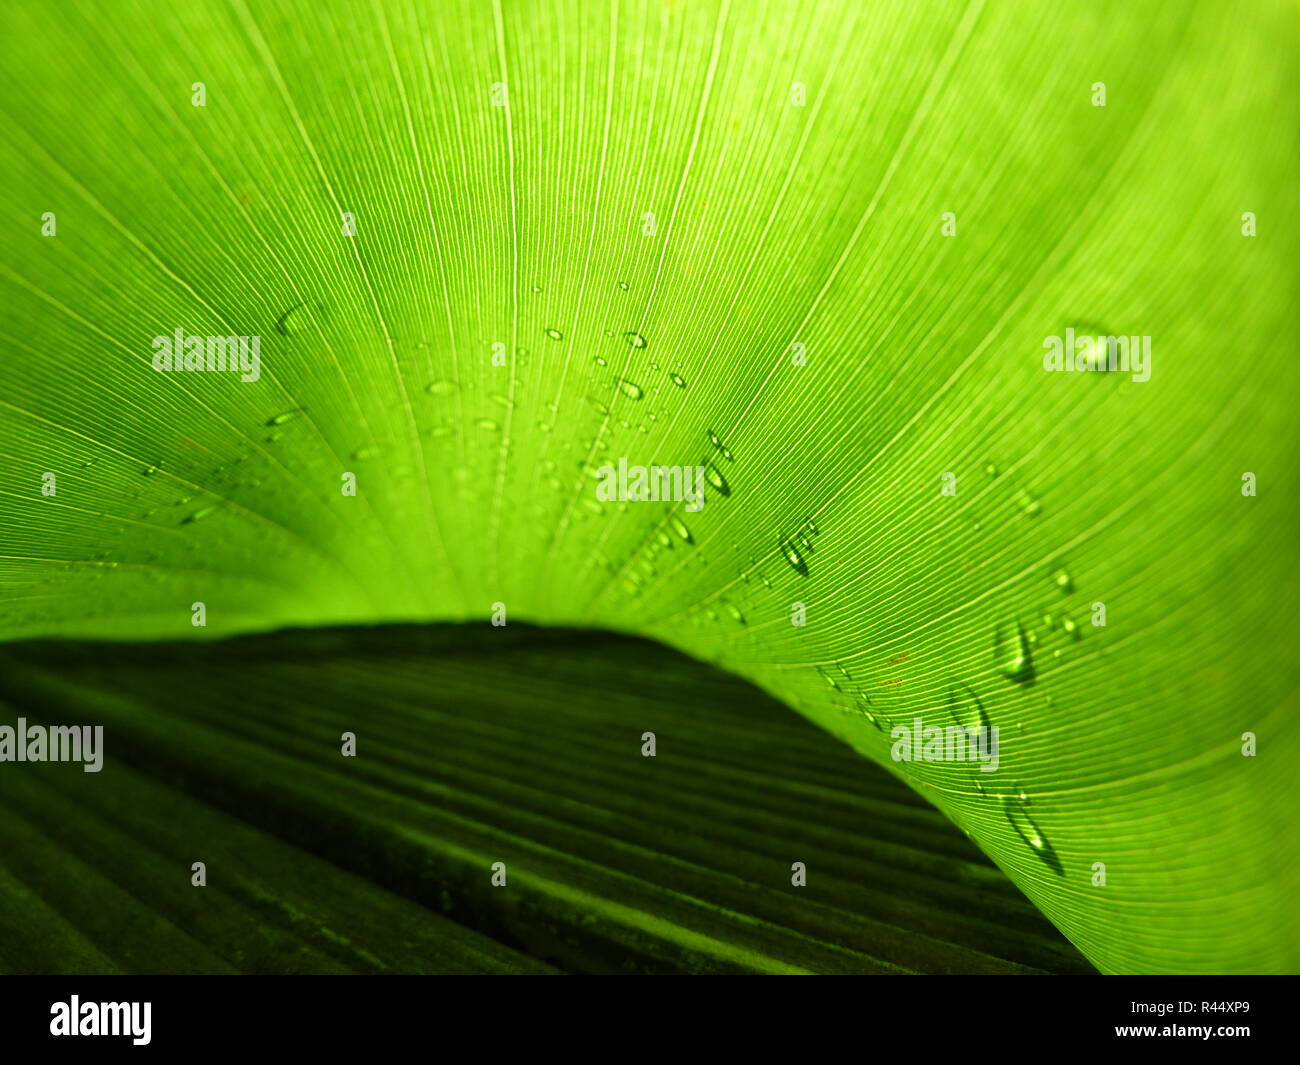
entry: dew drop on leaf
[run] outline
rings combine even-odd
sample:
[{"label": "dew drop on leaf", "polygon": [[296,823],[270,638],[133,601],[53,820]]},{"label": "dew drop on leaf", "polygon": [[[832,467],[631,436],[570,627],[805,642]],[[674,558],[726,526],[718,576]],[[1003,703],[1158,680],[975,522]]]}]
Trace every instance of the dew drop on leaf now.
[{"label": "dew drop on leaf", "polygon": [[734,457],[718,435],[710,430],[708,433],[708,438],[713,447],[728,461],[734,461]]},{"label": "dew drop on leaf", "polygon": [[687,384],[683,377],[674,373],[670,375],[670,379],[675,386],[681,389],[686,389]]},{"label": "dew drop on leaf", "polygon": [[788,540],[782,540],[780,544],[781,553],[789,565],[800,575],[807,577],[809,574],[807,565],[803,557],[793,543]]},{"label": "dew drop on leaf", "polygon": [[856,697],[855,706],[859,713],[866,717],[871,724],[878,730],[883,731],[884,727],[882,723],[871,704],[870,698],[865,694],[860,694]]},{"label": "dew drop on leaf", "polygon": [[320,328],[323,321],[323,309],[318,305],[306,302],[297,305],[284,312],[277,321],[275,327],[278,332],[287,336],[300,335]]},{"label": "dew drop on leaf", "polygon": [[835,677],[824,667],[818,666],[816,670],[818,674],[826,683],[829,688],[836,691],[840,690],[839,684]]},{"label": "dew drop on leaf", "polygon": [[547,328],[545,331],[546,335],[552,339],[558,341],[563,339],[563,334],[558,329],[552,328]]},{"label": "dew drop on leaf", "polygon": [[999,625],[995,633],[994,647],[995,665],[1008,678],[1019,683],[1031,683],[1035,676],[1035,672],[1029,643],[1023,626],[1017,622],[1013,624],[1006,623]]},{"label": "dew drop on leaf", "polygon": [[723,496],[729,496],[731,492],[730,486],[716,466],[710,462],[705,467],[705,476],[708,482]]},{"label": "dew drop on leaf", "polygon": [[957,724],[965,728],[982,728],[986,729],[990,727],[989,719],[982,702],[970,686],[962,683],[949,690],[948,705],[950,713]]},{"label": "dew drop on leaf", "polygon": [[1038,516],[1041,511],[1041,504],[1035,499],[1025,490],[1020,490],[1016,495],[1015,500],[1018,507],[1025,516],[1032,518]]},{"label": "dew drop on leaf", "polygon": [[629,380],[622,378],[618,378],[617,381],[619,389],[623,394],[634,400],[639,400],[643,397],[643,392],[640,386]]},{"label": "dew drop on leaf", "polygon": [[1058,875],[1064,875],[1064,868],[1050,844],[1024,808],[1023,804],[1018,798],[1007,796],[1003,802],[1003,808],[1009,822],[1023,841]]},{"label": "dew drop on leaf", "polygon": [[630,346],[634,348],[643,349],[647,347],[647,341],[642,335],[636,332],[628,332],[623,335]]}]

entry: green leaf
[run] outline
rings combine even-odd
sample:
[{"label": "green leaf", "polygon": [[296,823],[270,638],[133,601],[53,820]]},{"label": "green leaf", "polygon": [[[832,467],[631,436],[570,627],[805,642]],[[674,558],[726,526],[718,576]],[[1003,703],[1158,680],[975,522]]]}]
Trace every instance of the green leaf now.
[{"label": "green leaf", "polygon": [[[27,764],[0,775],[0,867],[22,920],[1,959],[11,968],[152,971],[519,971],[836,973],[1091,971],[1085,962],[968,840],[910,789],[738,679],[645,641],[511,625],[507,629],[398,627],[288,632],[216,643],[20,644],[2,662],[5,701],[31,724],[87,716],[104,725],[105,762],[98,774],[61,764]],[[63,942],[75,932],[98,953],[72,955]],[[189,883],[194,861],[205,863],[206,887]],[[47,916],[27,901],[36,892],[52,913]]]},{"label": "green leaf", "polygon": [[[197,640],[301,627],[507,618],[645,636],[743,677],[897,775],[960,827],[1102,972],[1280,972],[1300,969],[1296,596],[1297,182],[1295,5],[1089,4],[700,4],[261,2],[50,6],[17,0],[2,15],[3,299],[0,320],[0,639]],[[325,772],[270,759],[253,776],[190,715],[240,716],[217,671],[187,679],[193,700],[151,720],[110,684],[13,665],[5,691],[53,701],[59,724],[102,717],[190,773],[166,801],[229,795],[249,817],[278,810],[299,828],[257,845],[278,870],[327,817]],[[419,877],[419,847],[398,833],[399,809],[375,796],[376,849],[305,922],[320,930],[378,890],[397,914],[416,893],[380,877]],[[708,467],[707,505],[600,501],[594,472],[617,462]],[[916,721],[998,726],[1001,765],[893,760],[890,730]],[[1044,341],[1067,333],[1151,337],[1150,374],[1044,372]],[[154,340],[187,335],[260,338],[257,380],[226,372],[154,372]],[[715,947],[651,927],[600,949],[690,969],[721,965]],[[430,967],[508,969],[535,945],[461,930]],[[725,942],[740,967],[854,968],[759,932]],[[91,969],[130,950],[79,925],[55,929],[39,957]],[[531,883],[528,904],[577,912],[583,878],[571,867]],[[163,801],[148,773],[89,791],[124,810]],[[4,830],[33,870],[54,827],[35,815]],[[310,888],[275,880],[282,930],[309,904]],[[402,790],[418,772],[406,756],[358,787]],[[355,969],[360,955],[316,930],[306,948]],[[311,717],[307,670],[282,692],[284,713]],[[565,709],[539,667],[537,729]],[[154,967],[170,971],[188,947],[160,930]],[[393,941],[374,957],[403,969],[415,947]],[[6,865],[5,898],[42,894]],[[6,787],[29,788],[29,768],[0,763]],[[101,854],[88,873],[132,891]],[[707,712],[727,714],[751,698],[731,692]],[[142,923],[169,913],[151,886]],[[797,908],[761,917],[789,931]],[[930,970],[903,953],[880,963]]]}]

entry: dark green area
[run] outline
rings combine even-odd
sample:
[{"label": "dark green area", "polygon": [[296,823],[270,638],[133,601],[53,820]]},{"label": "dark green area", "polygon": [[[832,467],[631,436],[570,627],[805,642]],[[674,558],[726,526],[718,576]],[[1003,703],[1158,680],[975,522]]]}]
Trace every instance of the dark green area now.
[{"label": "dark green area", "polygon": [[[440,625],[288,632],[203,644],[30,643],[8,646],[0,659],[0,723],[103,724],[105,765],[97,775],[70,764],[0,764],[0,969],[10,972],[897,972],[948,973],[1091,972],[1091,967],[957,828],[903,784],[748,684],[656,644],[603,633]],[[207,863],[208,887],[189,884],[194,860]],[[357,758],[339,753],[344,731],[357,735]],[[790,886],[794,861],[807,865],[807,887]],[[506,863],[507,887],[491,886],[491,864]],[[644,732],[656,733],[657,756],[641,756]]]}]

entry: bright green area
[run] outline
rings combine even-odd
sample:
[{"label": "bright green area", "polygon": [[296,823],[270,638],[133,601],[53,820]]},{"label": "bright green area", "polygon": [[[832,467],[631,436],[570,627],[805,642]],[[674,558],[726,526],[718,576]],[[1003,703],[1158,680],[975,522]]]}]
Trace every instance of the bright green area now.
[{"label": "bright green area", "polygon": [[[1298,19],[1292,3],[885,3],[881,4],[350,2],[48,4],[21,0],[3,10],[0,380],[0,637],[183,638],[374,620],[485,620],[503,602],[512,620],[608,628],[653,637],[747,677],[906,779],[974,839],[1103,972],[1300,970],[1297,611],[1297,167]],[[975,700],[1002,734],[1002,766],[985,785],[969,765],[891,762],[885,725],[979,714]],[[599,503],[592,471],[623,456],[632,464],[712,464],[727,486],[694,515],[680,505]],[[1069,327],[1152,337],[1152,376],[1043,372],[1043,339]],[[152,371],[150,338],[175,331],[261,337],[261,377]]]}]

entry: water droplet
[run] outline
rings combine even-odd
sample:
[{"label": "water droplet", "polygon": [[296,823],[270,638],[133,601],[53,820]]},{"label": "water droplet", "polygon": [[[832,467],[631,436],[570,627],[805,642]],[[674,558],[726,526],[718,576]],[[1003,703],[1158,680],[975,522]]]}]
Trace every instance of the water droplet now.
[{"label": "water droplet", "polygon": [[710,442],[727,461],[734,461],[734,457],[718,435],[710,430],[708,436]]},{"label": "water droplet", "polygon": [[630,287],[629,283],[625,282],[618,282],[618,287],[624,291],[629,291]]},{"label": "water droplet", "polygon": [[587,396],[586,400],[598,413],[604,416],[610,413],[609,407],[601,401],[591,396]]},{"label": "water droplet", "polygon": [[531,286],[531,292],[538,293],[542,292],[542,287],[538,285]]},{"label": "water droplet", "polygon": [[948,690],[948,709],[955,722],[965,728],[979,728],[988,729],[990,725],[989,718],[981,700],[969,685],[962,683]]},{"label": "water droplet", "polygon": [[1024,808],[1020,800],[1009,796],[1003,802],[1004,811],[1010,823],[1022,840],[1058,875],[1064,875],[1064,868],[1050,844]]},{"label": "water droplet", "polygon": [[884,727],[880,719],[872,706],[870,698],[864,693],[857,696],[855,702],[855,707],[859,713],[866,717],[871,724],[878,730],[883,731]]},{"label": "water droplet", "polygon": [[559,341],[563,339],[563,334],[558,329],[552,328],[547,328],[545,332],[547,336],[554,340]]},{"label": "water droplet", "polygon": [[499,427],[495,421],[486,418],[482,418],[477,420],[476,424],[479,429],[486,431],[496,431]]},{"label": "water droplet", "polygon": [[836,691],[840,690],[839,682],[835,678],[825,667],[819,666],[815,668],[819,676],[825,681],[829,688]]},{"label": "water droplet", "polygon": [[156,473],[159,467],[151,464],[147,466],[141,471],[143,476],[150,476]]},{"label": "water droplet", "polygon": [[1041,504],[1035,499],[1025,490],[1020,490],[1015,497],[1015,502],[1025,516],[1032,518],[1037,516],[1041,511]]},{"label": "water droplet", "polygon": [[1055,572],[1052,579],[1056,586],[1064,593],[1073,593],[1074,587],[1072,577],[1064,567],[1060,567]]},{"label": "water droplet", "polygon": [[1081,635],[1075,622],[1067,616],[1063,616],[1061,626],[1063,631],[1073,639],[1080,639]]},{"label": "water droplet", "polygon": [[732,604],[727,602],[726,607],[728,613],[734,621],[740,624],[746,624],[746,618],[739,608]]},{"label": "water droplet", "polygon": [[277,321],[275,327],[280,334],[289,336],[300,335],[320,328],[324,320],[324,309],[316,304],[305,302],[293,307],[283,313]]},{"label": "water droplet", "polygon": [[679,538],[688,543],[694,543],[692,534],[689,529],[681,519],[675,515],[670,515],[669,522],[670,525]]},{"label": "water droplet", "polygon": [[350,457],[354,461],[365,461],[373,458],[378,454],[377,449],[370,447],[363,447],[352,452]]},{"label": "water droplet", "polygon": [[452,394],[457,390],[457,386],[455,382],[450,380],[441,380],[430,383],[425,389],[426,393],[439,396],[444,396]]},{"label": "water droplet", "polygon": [[594,356],[594,360],[596,364],[603,367],[607,365],[607,360],[601,356]]},{"label": "water droplet", "polygon": [[1019,683],[1033,683],[1035,672],[1029,643],[1023,626],[1017,621],[1013,627],[1009,624],[999,625],[995,633],[994,647],[995,665],[1008,678]]},{"label": "water droplet", "polygon": [[216,505],[210,505],[201,508],[192,513],[183,520],[181,524],[188,524],[197,522],[209,516],[217,509]]},{"label": "water droplet", "polygon": [[999,473],[998,467],[992,463],[987,463],[984,467],[984,471],[987,476],[993,477],[997,477]]},{"label": "water droplet", "polygon": [[806,562],[794,544],[788,540],[781,540],[780,549],[784,558],[795,571],[806,578],[809,574]]},{"label": "water droplet", "polygon": [[647,341],[642,335],[636,332],[626,332],[624,336],[630,346],[634,348],[643,349],[647,347]]},{"label": "water droplet", "polygon": [[296,418],[302,413],[303,409],[295,409],[275,415],[266,421],[266,426],[280,426]]},{"label": "water droplet", "polygon": [[673,541],[664,530],[660,529],[656,531],[656,541],[664,548],[669,549],[673,549]]},{"label": "water droplet", "polygon": [[723,496],[729,496],[731,492],[730,486],[721,473],[713,463],[709,461],[704,468],[706,480]]},{"label": "water droplet", "polygon": [[[1102,373],[1118,372],[1124,358],[1128,353],[1128,344],[1126,338],[1118,336],[1114,351],[1115,366],[1111,369],[1112,349],[1108,339],[1110,335],[1103,327],[1094,325],[1081,325],[1076,327],[1075,348],[1073,355],[1074,367]],[[1085,335],[1084,330],[1092,329],[1094,335]]]},{"label": "water droplet", "polygon": [[674,373],[670,375],[670,379],[675,386],[681,389],[686,389],[687,384],[683,377]]},{"label": "water droplet", "polygon": [[622,378],[618,378],[617,383],[621,392],[634,400],[640,400],[643,395],[642,389],[632,381]]}]

